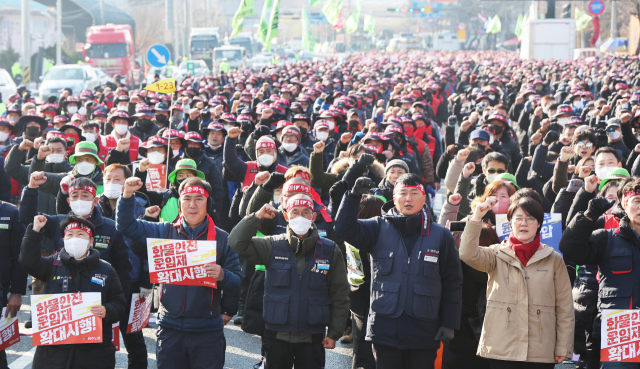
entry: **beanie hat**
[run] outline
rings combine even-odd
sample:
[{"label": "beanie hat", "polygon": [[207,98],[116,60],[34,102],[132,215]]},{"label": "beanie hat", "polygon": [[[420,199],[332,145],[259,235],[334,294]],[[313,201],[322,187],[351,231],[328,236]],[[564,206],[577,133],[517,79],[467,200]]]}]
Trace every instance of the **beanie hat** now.
[{"label": "beanie hat", "polygon": [[385,177],[387,173],[393,166],[398,166],[403,168],[404,169],[406,173],[410,173],[408,165],[402,160],[400,159],[393,159],[386,164],[385,171]]}]

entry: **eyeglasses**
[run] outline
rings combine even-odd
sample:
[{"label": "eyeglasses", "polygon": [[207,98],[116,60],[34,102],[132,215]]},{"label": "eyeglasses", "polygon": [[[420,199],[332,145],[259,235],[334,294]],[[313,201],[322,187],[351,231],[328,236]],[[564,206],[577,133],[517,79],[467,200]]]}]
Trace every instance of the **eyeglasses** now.
[{"label": "eyeglasses", "polygon": [[532,225],[535,220],[536,222],[536,219],[530,216],[525,218],[521,217],[517,217],[513,218],[513,221],[517,224],[521,224],[523,220],[526,220],[526,223],[530,225],[531,223]]},{"label": "eyeglasses", "polygon": [[486,171],[490,174],[496,174],[494,173],[502,174],[506,172],[506,170],[502,169],[489,169]]},{"label": "eyeglasses", "polygon": [[586,142],[580,141],[575,144],[580,147],[592,148],[595,145],[591,142]]}]

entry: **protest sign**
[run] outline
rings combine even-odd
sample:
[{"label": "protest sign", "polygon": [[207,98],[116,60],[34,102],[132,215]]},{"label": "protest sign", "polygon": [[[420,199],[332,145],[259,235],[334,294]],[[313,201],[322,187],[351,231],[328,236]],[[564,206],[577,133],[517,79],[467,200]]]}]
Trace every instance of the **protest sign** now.
[{"label": "protest sign", "polygon": [[166,189],[166,179],[167,181],[166,164],[151,164],[148,169],[147,172],[146,186],[147,190],[160,191]]},{"label": "protest sign", "polygon": [[2,311],[0,318],[0,351],[4,350],[9,347],[21,341],[19,333],[18,320],[17,316],[12,318],[10,315],[6,318],[4,318],[6,307]]},{"label": "protest sign", "polygon": [[90,312],[92,306],[101,305],[101,295],[98,291],[88,293],[76,293],[41,295],[31,295],[31,312],[33,328],[33,344],[37,346],[45,345],[76,344],[95,343],[102,342],[102,319],[97,317]]},{"label": "protest sign", "polygon": [[216,288],[216,283],[215,279],[208,277],[204,267],[207,264],[216,263],[217,250],[215,241],[174,240],[168,239],[157,239],[149,238],[147,241],[147,246],[150,274],[150,281],[154,283],[187,285],[204,286]]},{"label": "protest sign", "polygon": [[147,324],[149,320],[150,314],[151,306],[153,302],[153,292],[145,298],[140,297],[139,293],[132,294],[132,298],[129,317],[128,324],[126,332],[128,334],[137,332],[143,329]]},{"label": "protest sign", "polygon": [[625,310],[603,309],[601,323],[601,362],[640,362],[640,310]]},{"label": "protest sign", "polygon": [[[545,213],[542,227],[540,232],[541,234],[541,238],[540,242],[545,244],[553,248],[560,253],[559,248],[559,243],[562,236],[562,214],[558,213]],[[501,241],[507,238],[511,232],[511,227],[507,219],[507,214],[496,214],[496,231]]]}]

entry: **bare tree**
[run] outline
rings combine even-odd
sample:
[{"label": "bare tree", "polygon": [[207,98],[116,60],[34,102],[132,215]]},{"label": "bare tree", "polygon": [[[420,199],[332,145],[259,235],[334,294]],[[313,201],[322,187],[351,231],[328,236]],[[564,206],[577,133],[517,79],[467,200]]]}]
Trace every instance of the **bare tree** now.
[{"label": "bare tree", "polygon": [[[640,0],[625,0],[620,3],[621,5],[621,10],[619,14],[623,15],[625,14],[629,14],[633,17],[640,18]],[[635,50],[635,55],[640,55],[640,37]]]},{"label": "bare tree", "polygon": [[135,47],[137,56],[143,55],[149,47],[157,43],[164,38],[164,6],[163,3],[156,6],[132,7],[130,13],[136,22],[135,33]]}]

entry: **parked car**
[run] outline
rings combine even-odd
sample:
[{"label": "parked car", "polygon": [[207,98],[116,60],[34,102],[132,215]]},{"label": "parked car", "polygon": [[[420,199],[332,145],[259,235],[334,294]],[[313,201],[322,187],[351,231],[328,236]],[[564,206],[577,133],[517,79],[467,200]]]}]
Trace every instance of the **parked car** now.
[{"label": "parked car", "polygon": [[93,67],[88,64],[70,64],[52,67],[47,73],[42,80],[42,84],[39,88],[41,98],[45,100],[50,96],[58,96],[61,88],[71,88],[74,95],[84,90],[92,90],[101,84],[100,78]]},{"label": "parked car", "polygon": [[2,102],[6,104],[8,103],[8,98],[17,93],[17,87],[10,74],[4,69],[0,69],[0,92],[2,95]]}]

